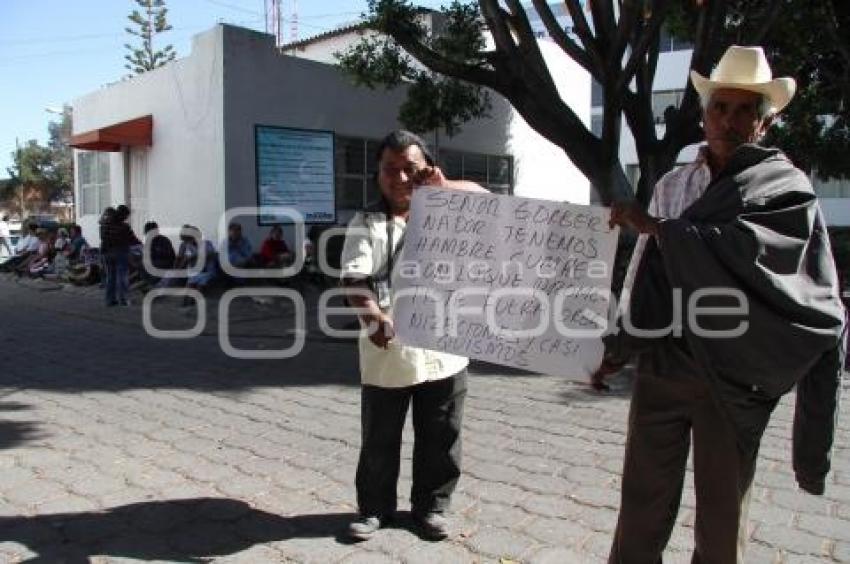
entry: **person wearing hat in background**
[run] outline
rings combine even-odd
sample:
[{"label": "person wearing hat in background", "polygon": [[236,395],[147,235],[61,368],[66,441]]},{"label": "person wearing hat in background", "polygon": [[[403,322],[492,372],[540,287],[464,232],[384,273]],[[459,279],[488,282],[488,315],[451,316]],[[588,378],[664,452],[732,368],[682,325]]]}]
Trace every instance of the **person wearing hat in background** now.
[{"label": "person wearing hat in background", "polygon": [[[691,443],[696,501],[694,562],[741,563],[746,543],[748,501],[762,435],[781,396],[797,385],[797,398],[793,437],[794,472],[799,486],[809,493],[822,494],[829,469],[844,352],[845,317],[824,219],[809,180],[778,149],[759,147],[759,140],[793,96],[796,84],[792,78],[774,78],[761,47],[729,47],[708,79],[692,71],[691,80],[701,99],[706,140],[696,161],[667,173],[658,183],[647,213],[635,202],[620,202],[612,205],[611,222],[641,233],[624,283],[632,297],[622,313],[630,328],[606,339],[606,355],[596,376],[613,372],[634,356],[638,362],[630,411],[620,512],[609,563],[659,563],[677,517]],[[679,331],[670,331],[677,311],[674,297],[678,292],[685,309]],[[656,335],[641,334],[635,329],[658,330]]]}]

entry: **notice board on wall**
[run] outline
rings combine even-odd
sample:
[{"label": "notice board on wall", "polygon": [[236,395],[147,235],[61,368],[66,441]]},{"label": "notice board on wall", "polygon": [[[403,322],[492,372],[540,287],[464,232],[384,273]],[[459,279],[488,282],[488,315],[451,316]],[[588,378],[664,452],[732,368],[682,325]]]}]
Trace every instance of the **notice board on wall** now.
[{"label": "notice board on wall", "polygon": [[280,208],[286,208],[297,211],[306,223],[334,223],[336,219],[334,153],[334,133],[330,131],[310,130],[274,126],[256,125],[255,131],[256,174],[260,225],[295,222],[290,214],[279,214]]}]

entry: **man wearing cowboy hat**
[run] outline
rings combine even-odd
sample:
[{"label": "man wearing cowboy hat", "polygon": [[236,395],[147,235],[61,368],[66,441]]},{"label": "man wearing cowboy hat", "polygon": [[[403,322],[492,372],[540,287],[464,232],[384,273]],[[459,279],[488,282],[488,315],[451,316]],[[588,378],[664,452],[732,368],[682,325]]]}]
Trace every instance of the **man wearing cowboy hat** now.
[{"label": "man wearing cowboy hat", "polygon": [[634,229],[641,234],[625,282],[623,330],[606,340],[606,357],[597,374],[610,373],[634,355],[637,359],[637,373],[630,411],[620,513],[609,563],[659,563],[677,517],[690,446],[693,442],[695,562],[741,563],[747,534],[747,507],[761,437],[780,396],[797,386],[794,428],[794,471],[799,487],[813,494],[823,494],[834,430],[843,360],[844,310],[839,298],[837,277],[823,217],[808,179],[779,150],[760,147],[757,142],[794,95],[794,79],[773,77],[761,47],[729,47],[708,79],[693,71],[690,78],[701,99],[706,143],[695,162],[672,171],[659,180],[648,213],[632,202],[619,202],[612,207],[611,223]]}]

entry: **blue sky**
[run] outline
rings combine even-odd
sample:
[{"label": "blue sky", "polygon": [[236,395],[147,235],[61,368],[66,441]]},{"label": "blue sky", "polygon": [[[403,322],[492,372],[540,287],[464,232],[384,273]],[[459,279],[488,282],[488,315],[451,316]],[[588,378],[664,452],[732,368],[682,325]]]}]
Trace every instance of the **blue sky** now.
[{"label": "blue sky", "polygon": [[[0,178],[6,178],[17,138],[22,144],[31,138],[46,142],[48,122],[58,117],[47,112],[45,108],[58,108],[80,96],[119,79],[128,72],[124,68],[125,43],[133,38],[123,31],[128,22],[127,16],[136,6],[135,0],[0,0],[0,153]],[[180,57],[188,55],[192,36],[222,22],[264,30],[264,0],[166,0],[170,23],[174,29],[160,37],[163,44],[172,43]],[[299,0],[300,39],[357,19],[365,9],[366,0]],[[421,0],[417,4],[437,8],[447,0]],[[293,0],[284,0],[284,11],[287,16]],[[288,41],[289,24],[285,23],[286,37]]]}]

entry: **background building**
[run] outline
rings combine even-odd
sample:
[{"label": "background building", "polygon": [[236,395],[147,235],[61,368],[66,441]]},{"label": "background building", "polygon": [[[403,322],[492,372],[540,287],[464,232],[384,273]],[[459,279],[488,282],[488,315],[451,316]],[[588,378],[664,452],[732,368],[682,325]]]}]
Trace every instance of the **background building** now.
[{"label": "background building", "polygon": [[[405,94],[403,87],[388,92],[355,87],[335,65],[280,53],[271,35],[222,24],[195,37],[190,55],[160,68],[98,90],[74,101],[74,145],[77,168],[77,215],[88,239],[97,245],[97,222],[104,207],[128,202],[133,211],[132,222],[137,234],[146,220],[153,219],[172,237],[183,223],[195,224],[214,242],[223,238],[218,228],[225,210],[262,205],[282,193],[266,178],[274,160],[301,159],[307,153],[270,155],[262,152],[275,144],[274,133],[284,135],[289,147],[297,147],[296,137],[303,134],[308,143],[328,143],[330,158],[290,163],[308,186],[326,173],[332,187],[330,212],[316,221],[343,224],[358,210],[379,198],[375,181],[375,151],[378,141],[389,131],[398,127],[397,114]],[[461,133],[451,139],[441,134],[439,161],[449,177],[474,180],[497,192],[583,203],[589,203],[589,184],[560,150],[531,130],[500,96],[494,95],[491,117],[466,124]],[[588,76],[573,64],[575,76],[563,73],[564,98],[590,122],[590,85]],[[257,245],[266,232],[268,221],[241,216],[244,232]],[[570,69],[571,60],[546,44],[547,56]],[[356,29],[350,31],[349,41],[358,38]],[[293,240],[292,229],[285,229],[287,239]]]},{"label": "background building", "polygon": [[[687,84],[693,44],[675,38],[662,29],[660,41],[660,50],[652,97],[653,114],[659,136],[663,135],[665,126],[664,111],[670,106],[678,106],[682,101]],[[836,226],[850,226],[850,180],[823,180],[812,174],[811,180],[829,225]],[[620,148],[620,158],[628,178],[635,187],[640,174],[634,139],[624,120]],[[602,92],[599,85],[592,80],[591,109],[591,129],[597,136],[601,135],[603,106]],[[578,37],[573,30],[573,23],[563,2],[551,4],[551,9],[565,31],[578,41]],[[550,40],[545,25],[531,8],[529,14],[532,26],[541,40]],[[680,164],[691,162],[696,158],[696,146],[690,146],[682,149],[676,162]],[[593,190],[591,197],[593,202],[598,202],[598,197]]]}]

